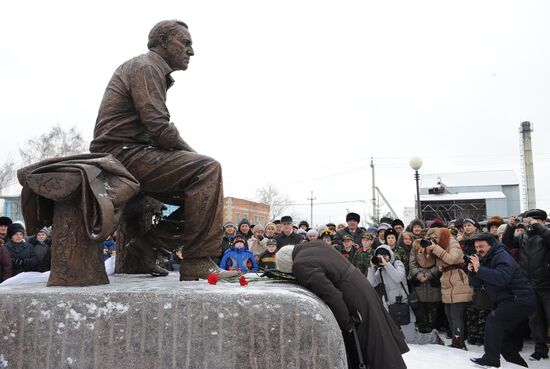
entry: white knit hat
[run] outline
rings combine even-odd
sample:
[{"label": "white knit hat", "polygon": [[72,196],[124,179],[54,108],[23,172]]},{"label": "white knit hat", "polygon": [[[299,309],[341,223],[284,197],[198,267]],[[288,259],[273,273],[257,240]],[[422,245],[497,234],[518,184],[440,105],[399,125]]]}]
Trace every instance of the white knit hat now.
[{"label": "white knit hat", "polygon": [[497,229],[497,235],[499,234],[503,234],[506,230],[507,224],[504,224],[500,225]]},{"label": "white knit hat", "polygon": [[285,273],[292,274],[292,266],[293,264],[292,255],[295,245],[288,245],[283,247],[277,251],[276,256],[276,265],[278,270]]}]

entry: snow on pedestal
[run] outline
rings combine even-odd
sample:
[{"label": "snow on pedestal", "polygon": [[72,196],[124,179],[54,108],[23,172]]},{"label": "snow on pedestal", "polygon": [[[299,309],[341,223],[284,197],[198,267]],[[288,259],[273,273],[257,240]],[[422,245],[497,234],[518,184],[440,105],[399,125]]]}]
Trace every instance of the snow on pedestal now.
[{"label": "snow on pedestal", "polygon": [[313,294],[297,285],[272,281],[256,281],[243,288],[238,282],[209,285],[206,281],[179,282],[176,274],[163,278],[153,278],[146,276],[115,275],[109,285],[86,287],[45,287],[44,283],[0,286],[0,354],[2,365],[7,368],[174,368],[237,369],[346,368],[345,350],[340,330],[330,309]]}]

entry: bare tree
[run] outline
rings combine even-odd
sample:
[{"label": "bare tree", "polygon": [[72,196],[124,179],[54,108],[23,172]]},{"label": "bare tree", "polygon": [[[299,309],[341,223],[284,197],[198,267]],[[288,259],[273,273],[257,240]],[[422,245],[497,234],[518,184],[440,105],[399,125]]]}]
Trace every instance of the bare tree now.
[{"label": "bare tree", "polygon": [[275,187],[268,183],[265,187],[257,189],[257,201],[266,204],[270,206],[270,216],[271,220],[275,219],[282,215],[282,214],[288,206],[290,201],[287,196],[281,195]]},{"label": "bare tree", "polygon": [[0,192],[1,194],[2,190],[9,186],[13,184],[15,180],[15,162],[8,158],[0,167]]},{"label": "bare tree", "polygon": [[84,140],[81,134],[73,127],[66,131],[58,125],[54,125],[48,132],[36,137],[29,138],[19,150],[20,155],[23,165],[29,165],[45,159],[80,154],[86,152],[87,150]]}]

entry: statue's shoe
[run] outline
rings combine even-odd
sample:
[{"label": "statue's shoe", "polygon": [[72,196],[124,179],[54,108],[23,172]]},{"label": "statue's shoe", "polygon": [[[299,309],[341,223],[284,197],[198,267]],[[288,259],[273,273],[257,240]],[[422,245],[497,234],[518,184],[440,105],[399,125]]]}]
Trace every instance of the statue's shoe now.
[{"label": "statue's shoe", "polygon": [[202,279],[208,279],[209,274],[216,274],[221,279],[235,278],[243,273],[232,271],[227,271],[220,268],[208,257],[203,257],[201,258],[184,258],[180,264],[180,281],[184,281]]},{"label": "statue's shoe", "polygon": [[169,274],[169,271],[159,265],[154,262],[150,262],[152,263],[148,263],[146,266],[148,269],[150,274],[155,277],[166,276]]}]

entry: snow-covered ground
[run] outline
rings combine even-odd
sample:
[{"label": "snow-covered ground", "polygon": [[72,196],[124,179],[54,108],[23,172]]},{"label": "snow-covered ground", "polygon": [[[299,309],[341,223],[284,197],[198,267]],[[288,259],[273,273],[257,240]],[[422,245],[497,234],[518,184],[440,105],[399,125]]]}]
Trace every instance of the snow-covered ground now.
[{"label": "snow-covered ground", "polygon": [[[468,351],[461,350],[437,345],[409,345],[411,350],[403,356],[409,369],[454,369],[479,368],[470,361],[470,357],[481,357],[483,354],[483,347],[471,345],[468,345]],[[522,352],[520,353],[527,362],[530,368],[539,369],[550,369],[550,359],[538,361],[529,361],[528,358],[530,354],[534,352],[534,344],[531,342],[526,342]],[[508,369],[518,369],[523,367],[514,364],[508,363],[501,356],[501,368]],[[445,339],[446,345],[450,344],[450,340]],[[439,334],[443,338],[445,334]]]}]

